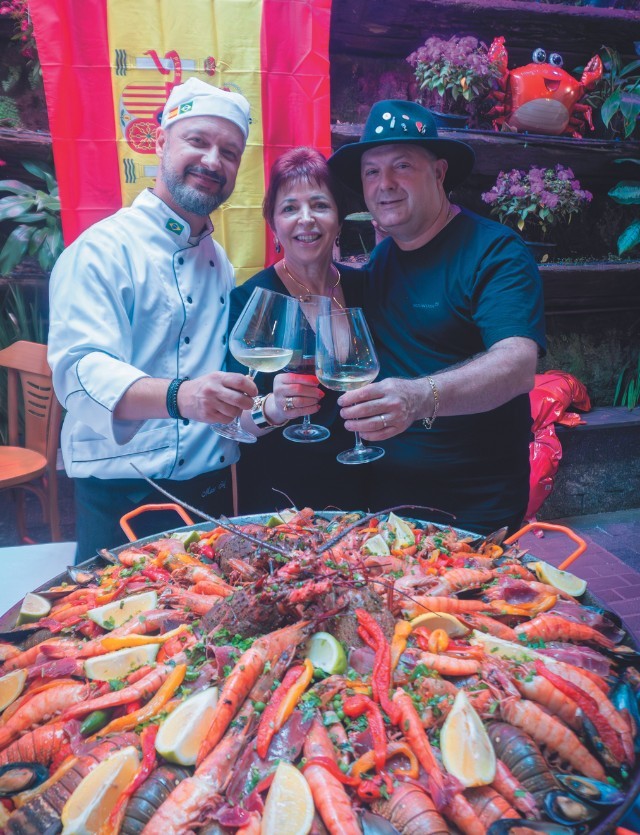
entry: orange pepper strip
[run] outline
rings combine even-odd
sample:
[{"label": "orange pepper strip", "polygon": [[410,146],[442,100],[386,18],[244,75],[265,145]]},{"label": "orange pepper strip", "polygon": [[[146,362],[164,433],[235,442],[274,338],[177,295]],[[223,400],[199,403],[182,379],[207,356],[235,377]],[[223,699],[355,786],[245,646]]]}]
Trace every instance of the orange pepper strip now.
[{"label": "orange pepper strip", "polygon": [[126,731],[134,728],[138,725],[156,715],[168,702],[182,683],[187,670],[187,664],[178,664],[171,672],[154,696],[139,710],[113,720],[98,732],[97,736],[101,737],[110,733]]},{"label": "orange pepper strip", "polygon": [[411,633],[412,629],[410,622],[402,620],[396,622],[393,636],[391,644],[391,670],[394,671],[402,654],[406,648],[408,638]]},{"label": "orange pepper strip", "polygon": [[417,550],[417,545],[413,545],[400,548],[391,548],[391,555],[399,557],[410,556],[415,554]]},{"label": "orange pepper strip", "polygon": [[[387,744],[387,753],[386,757],[387,761],[400,754],[404,755],[409,761],[410,765],[408,769],[397,769],[392,772],[394,776],[398,776],[409,777],[417,779],[419,775],[419,764],[416,756],[411,749],[408,744],[400,741],[392,741]],[[366,772],[373,769],[375,765],[375,752],[372,750],[367,752],[355,761],[351,766],[348,774],[353,777],[361,777]]]},{"label": "orange pepper strip", "polygon": [[293,711],[297,704],[313,677],[314,669],[310,659],[305,659],[304,664],[305,670],[291,687],[281,703],[273,721],[276,731],[282,727]]},{"label": "orange pepper strip", "polygon": [[167,641],[176,636],[183,633],[188,632],[188,626],[182,623],[180,626],[161,635],[155,636],[141,635],[133,634],[120,637],[105,636],[101,641],[102,646],[108,651],[118,650],[122,648],[135,647],[150,644],[163,644]]},{"label": "orange pepper strip", "polygon": [[446,651],[450,642],[449,636],[444,629],[438,628],[433,631],[429,637],[428,642],[428,651],[435,654]]}]

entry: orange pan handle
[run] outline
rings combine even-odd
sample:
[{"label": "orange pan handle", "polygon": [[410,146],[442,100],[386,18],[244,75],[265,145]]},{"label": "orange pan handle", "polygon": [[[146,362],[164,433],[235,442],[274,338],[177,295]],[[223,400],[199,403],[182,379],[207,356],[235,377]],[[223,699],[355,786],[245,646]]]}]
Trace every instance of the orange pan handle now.
[{"label": "orange pan handle", "polygon": [[194,522],[182,507],[173,503],[167,503],[163,504],[154,504],[142,505],[123,515],[120,520],[120,526],[131,543],[137,539],[132,529],[128,523],[129,520],[138,516],[147,511],[174,510],[190,527]]},{"label": "orange pan handle", "polygon": [[521,536],[533,529],[540,529],[552,531],[558,531],[565,534],[579,546],[576,550],[569,555],[559,566],[559,570],[564,570],[576,560],[587,549],[587,543],[573,531],[567,527],[555,524],[535,521],[526,525],[505,540],[503,544],[508,545],[512,544]]},{"label": "orange pan handle", "polygon": [[615,831],[615,835],[639,835],[636,832],[626,828],[621,827],[617,827]]}]

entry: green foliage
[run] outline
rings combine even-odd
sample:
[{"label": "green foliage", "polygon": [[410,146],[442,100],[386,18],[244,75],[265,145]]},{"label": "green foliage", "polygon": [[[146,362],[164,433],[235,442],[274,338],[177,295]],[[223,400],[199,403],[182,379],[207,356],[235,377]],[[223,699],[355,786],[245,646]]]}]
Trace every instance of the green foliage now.
[{"label": "green foliage", "polygon": [[22,161],[22,165],[31,174],[44,182],[47,191],[34,188],[18,180],[0,180],[0,191],[9,192],[9,195],[0,199],[0,221],[10,221],[14,226],[0,252],[0,275],[8,275],[26,256],[36,257],[43,271],[50,271],[64,247],[60,217],[60,201],[58,195],[58,187],[52,170],[46,164]]},{"label": "green foliage", "polygon": [[11,129],[15,129],[21,127],[21,121],[18,108],[15,102],[10,98],[6,96],[0,96],[0,126],[7,127]]},{"label": "green foliage", "polygon": [[630,411],[640,404],[640,353],[637,362],[630,361],[625,364],[619,376],[614,396],[613,406],[617,405],[626,406]]},{"label": "green foliage", "polygon": [[[618,203],[625,206],[640,205],[640,181],[624,180],[615,185],[607,194]],[[640,245],[640,218],[634,218],[618,238],[617,246],[619,256],[627,253]],[[618,163],[632,163],[640,166],[640,159],[626,158],[614,160]]]},{"label": "green foliage", "polygon": [[620,53],[606,45],[600,49],[604,70],[603,76],[595,90],[585,98],[584,102],[599,109],[603,123],[614,135],[626,139],[630,138],[636,129],[640,112],[640,60],[635,60],[623,65]]}]

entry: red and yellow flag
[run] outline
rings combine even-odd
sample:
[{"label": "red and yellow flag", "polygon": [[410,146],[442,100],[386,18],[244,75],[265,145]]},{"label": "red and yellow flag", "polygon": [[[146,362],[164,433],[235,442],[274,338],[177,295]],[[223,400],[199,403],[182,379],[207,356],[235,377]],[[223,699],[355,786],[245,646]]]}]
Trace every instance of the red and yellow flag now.
[{"label": "red and yellow flag", "polygon": [[62,207],[63,231],[67,245],[90,225],[131,202],[140,190],[153,185],[156,170],[155,133],[164,104],[173,86],[191,76],[244,94],[251,106],[251,129],[234,194],[215,214],[215,236],[226,249],[241,282],[273,260],[272,242],[261,216],[261,205],[270,165],[283,150],[302,144],[315,146],[328,156],[330,149],[329,76],[328,50],[331,0],[66,0],[29,0],[42,68]]}]

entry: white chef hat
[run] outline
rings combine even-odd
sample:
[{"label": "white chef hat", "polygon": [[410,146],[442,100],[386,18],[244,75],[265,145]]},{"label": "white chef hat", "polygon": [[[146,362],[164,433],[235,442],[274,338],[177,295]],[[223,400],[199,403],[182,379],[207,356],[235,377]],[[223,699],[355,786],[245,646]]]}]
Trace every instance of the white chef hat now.
[{"label": "white chef hat", "polygon": [[239,127],[246,141],[248,134],[250,118],[250,105],[244,96],[238,93],[227,91],[209,84],[195,77],[190,77],[182,84],[175,86],[171,92],[164,108],[161,121],[162,129],[170,126],[181,119],[197,116],[216,116],[227,119]]}]

